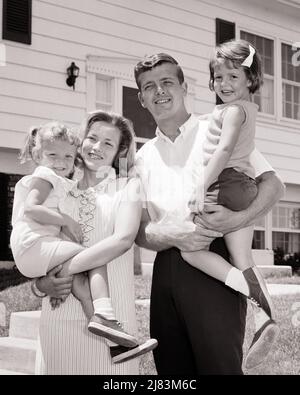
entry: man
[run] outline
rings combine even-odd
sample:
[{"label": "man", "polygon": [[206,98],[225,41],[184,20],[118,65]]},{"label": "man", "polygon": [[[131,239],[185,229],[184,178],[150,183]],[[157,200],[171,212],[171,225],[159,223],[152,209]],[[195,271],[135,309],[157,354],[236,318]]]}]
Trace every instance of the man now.
[{"label": "man", "polygon": [[140,104],[151,113],[157,124],[156,137],[145,144],[138,153],[137,163],[145,194],[145,204],[140,229],[136,241],[139,246],[158,251],[153,270],[150,315],[150,336],[158,339],[159,344],[154,353],[155,362],[158,374],[179,374],[183,375],[204,374],[242,374],[242,348],[244,337],[246,309],[246,302],[244,298],[222,284],[190,266],[181,258],[180,250],[189,251],[199,250],[209,245],[211,250],[228,259],[228,254],[223,239],[215,238],[227,233],[252,224],[256,218],[267,213],[282,195],[284,187],[270,166],[257,151],[253,154],[252,163],[256,171],[259,193],[248,209],[238,212],[233,212],[221,206],[206,207],[203,214],[196,219],[196,225],[189,230],[181,229],[177,226],[162,227],[160,220],[168,213],[184,210],[190,193],[195,187],[193,173],[193,166],[199,166],[200,147],[208,123],[198,119],[187,111],[184,101],[187,91],[187,87],[182,70],[175,59],[165,54],[157,54],[148,57],[138,63],[135,68],[135,77],[139,92]]}]

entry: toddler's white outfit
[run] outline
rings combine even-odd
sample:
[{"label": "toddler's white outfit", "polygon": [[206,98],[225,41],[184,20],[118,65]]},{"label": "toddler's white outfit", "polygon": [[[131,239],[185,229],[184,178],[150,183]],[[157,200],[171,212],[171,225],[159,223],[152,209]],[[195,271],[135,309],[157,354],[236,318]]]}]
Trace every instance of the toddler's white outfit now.
[{"label": "toddler's white outfit", "polygon": [[53,170],[43,166],[39,166],[35,170],[32,175],[28,175],[19,180],[15,187],[15,191],[12,218],[12,225],[13,227],[10,240],[10,244],[17,268],[26,277],[33,278],[46,275],[50,263],[58,246],[62,241],[60,234],[61,227],[58,225],[53,225],[41,224],[27,217],[24,213],[24,206],[29,190],[32,179],[37,177],[46,180],[51,184],[53,188],[43,205],[55,211],[59,211],[59,207],[66,197],[67,193],[73,186],[75,182],[71,180],[58,176]]}]

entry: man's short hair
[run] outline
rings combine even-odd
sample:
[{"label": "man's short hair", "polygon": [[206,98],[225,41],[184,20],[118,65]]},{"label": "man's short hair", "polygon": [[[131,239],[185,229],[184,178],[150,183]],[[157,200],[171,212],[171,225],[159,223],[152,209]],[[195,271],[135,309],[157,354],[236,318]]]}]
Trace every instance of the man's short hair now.
[{"label": "man's short hair", "polygon": [[164,63],[168,63],[176,65],[177,71],[177,76],[180,84],[184,83],[184,75],[182,70],[177,61],[171,56],[167,54],[163,53],[157,53],[159,54],[148,55],[142,59],[142,60],[137,63],[134,69],[134,74],[136,83],[139,89],[141,89],[140,83],[139,80],[139,76],[145,72],[149,71],[158,66]]}]

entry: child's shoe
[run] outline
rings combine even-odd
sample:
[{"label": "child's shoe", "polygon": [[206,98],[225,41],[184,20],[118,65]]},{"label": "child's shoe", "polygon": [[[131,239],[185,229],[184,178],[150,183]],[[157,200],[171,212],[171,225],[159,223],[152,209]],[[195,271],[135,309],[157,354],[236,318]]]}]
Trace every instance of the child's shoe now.
[{"label": "child's shoe", "polygon": [[105,338],[121,346],[130,347],[134,347],[138,345],[137,339],[133,336],[125,332],[120,322],[116,320],[109,320],[105,318],[99,314],[92,317],[88,325],[88,330],[94,334]]},{"label": "child's shoe", "polygon": [[157,340],[155,339],[148,339],[145,343],[132,347],[116,346],[110,347],[110,352],[112,359],[113,363],[121,363],[135,358],[155,349],[158,344]]},{"label": "child's shoe", "polygon": [[272,304],[271,300],[266,290],[264,292],[265,285],[263,281],[258,274],[255,273],[255,269],[251,267],[243,271],[244,276],[249,288],[249,294],[248,299],[258,307],[264,310],[264,312],[272,319],[272,313],[270,305]]},{"label": "child's shoe", "polygon": [[280,330],[277,324],[271,319],[267,320],[261,328],[256,332],[251,345],[248,351],[245,361],[245,366],[247,369],[251,369],[259,365],[264,360],[271,349],[279,334]]}]

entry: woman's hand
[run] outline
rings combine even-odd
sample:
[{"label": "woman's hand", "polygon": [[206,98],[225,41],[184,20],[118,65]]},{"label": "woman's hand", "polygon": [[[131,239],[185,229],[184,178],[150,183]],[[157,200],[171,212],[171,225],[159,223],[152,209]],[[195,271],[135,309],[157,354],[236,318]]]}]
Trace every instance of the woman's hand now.
[{"label": "woman's hand", "polygon": [[46,276],[36,279],[36,285],[39,290],[44,293],[54,298],[61,299],[65,300],[71,291],[72,285],[72,276],[58,278],[57,275],[62,269],[62,265],[59,265],[48,272]]},{"label": "woman's hand", "polygon": [[69,216],[65,214],[63,214],[65,224],[62,227],[62,232],[69,238],[73,241],[77,243],[82,244],[83,240],[83,233],[80,224],[73,219]]}]

